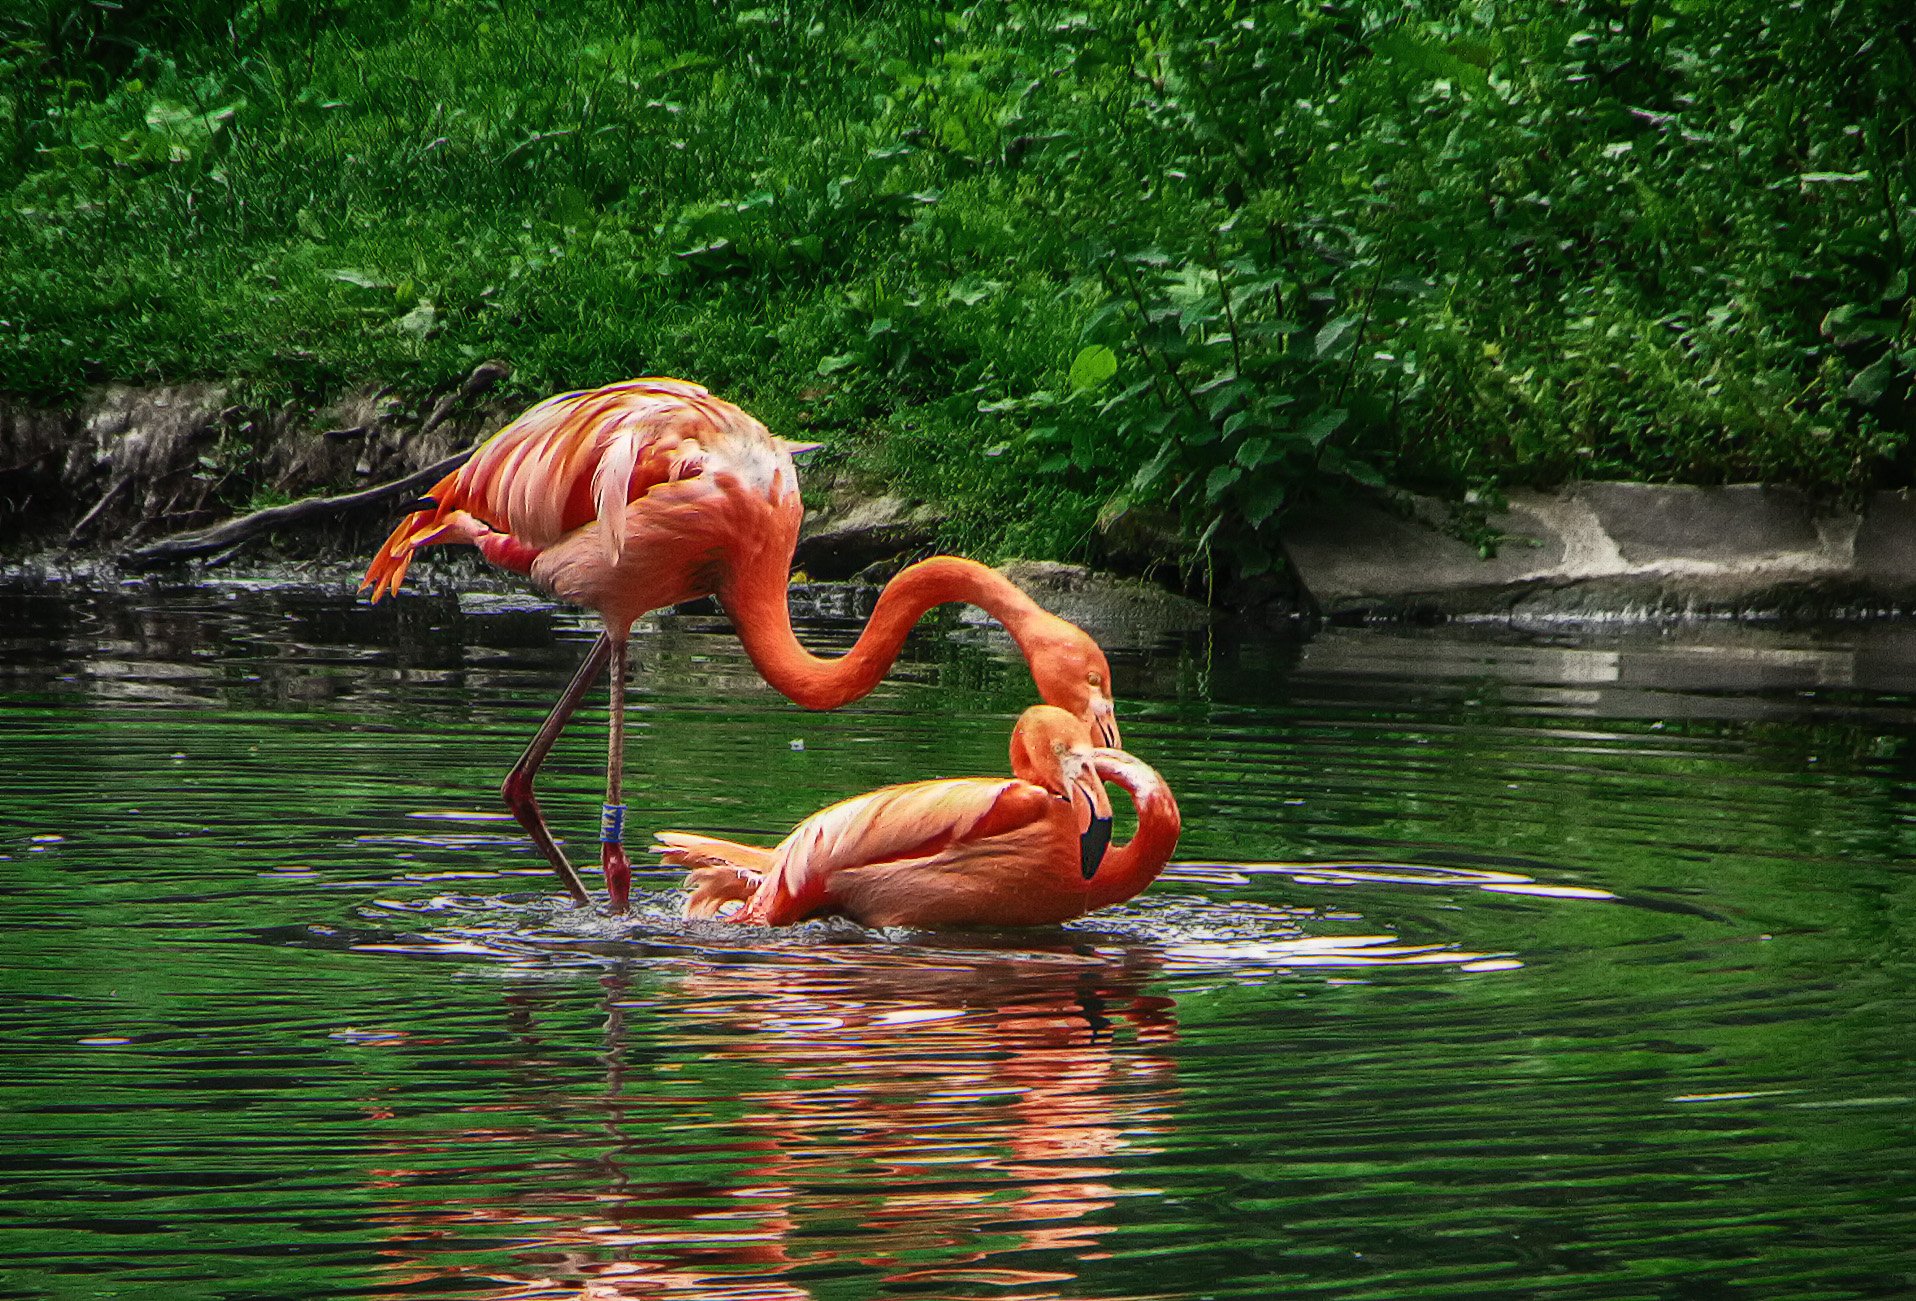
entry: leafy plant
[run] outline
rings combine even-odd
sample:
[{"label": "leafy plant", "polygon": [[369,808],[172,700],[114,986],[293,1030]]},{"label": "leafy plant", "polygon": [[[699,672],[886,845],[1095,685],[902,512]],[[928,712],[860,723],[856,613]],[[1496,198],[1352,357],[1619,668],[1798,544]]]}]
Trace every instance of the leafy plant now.
[{"label": "leafy plant", "polygon": [[1015,0],[932,6],[551,3],[277,0],[108,5],[32,0],[0,16],[0,391],[52,398],[104,377],[222,376],[304,393],[352,381],[432,388],[488,356],[509,356],[524,396],[646,372],[686,373],[746,402],[776,426],[826,429],[867,471],[955,506],[954,544],[1081,554],[1126,510],[1177,511],[1193,543],[1244,572],[1273,565],[1282,512],[1300,500],[1385,486],[1461,498],[1579,477],[1788,480],[1835,492],[1916,485],[1910,238],[1916,231],[1916,23],[1894,0],[1788,6],[1722,1],[1115,1],[1090,8]]}]

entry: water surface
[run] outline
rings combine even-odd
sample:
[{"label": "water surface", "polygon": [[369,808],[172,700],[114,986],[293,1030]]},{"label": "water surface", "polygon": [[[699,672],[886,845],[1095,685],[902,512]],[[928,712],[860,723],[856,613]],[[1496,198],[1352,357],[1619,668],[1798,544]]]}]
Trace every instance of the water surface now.
[{"label": "water surface", "polygon": [[[1727,629],[1523,640],[1467,630],[1329,630],[1310,640],[1233,628],[1115,655],[1126,742],[1175,785],[1188,825],[1178,862],[1144,898],[1053,932],[878,935],[838,922],[767,935],[679,923],[671,874],[644,875],[632,919],[574,911],[494,801],[497,782],[584,651],[593,627],[503,587],[461,597],[446,587],[368,610],[335,581],[108,585],[17,581],[0,590],[0,1091],[8,1177],[0,1186],[0,1294],[18,1296],[615,1298],[1902,1297],[1916,1290],[1916,1038],[1911,1035],[1916,634],[1891,624],[1802,633]],[[1000,636],[949,621],[919,635],[888,685],[850,710],[806,715],[763,688],[716,616],[681,614],[640,626],[628,767],[632,824],[771,839],[821,804],[889,781],[996,772],[1030,684]],[[558,750],[541,790],[556,826],[588,858],[604,758],[597,705]],[[847,644],[853,624],[822,617],[803,629],[815,645]]]}]

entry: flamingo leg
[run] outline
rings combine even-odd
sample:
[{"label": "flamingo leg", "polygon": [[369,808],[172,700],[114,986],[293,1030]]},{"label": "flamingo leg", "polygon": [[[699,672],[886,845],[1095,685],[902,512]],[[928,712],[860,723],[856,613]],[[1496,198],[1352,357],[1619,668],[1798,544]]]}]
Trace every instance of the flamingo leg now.
[{"label": "flamingo leg", "polygon": [[611,911],[621,915],[629,909],[630,865],[623,843],[624,806],[622,786],[625,722],[625,690],[628,667],[628,637],[622,634],[612,637],[606,798],[601,820],[602,866]]},{"label": "flamingo leg", "polygon": [[602,634],[503,783],[502,796],[511,813],[546,857],[576,903],[585,907],[591,899],[580,877],[556,843],[542,813],[533,787],[537,773],[558,737],[610,656],[611,640]]}]

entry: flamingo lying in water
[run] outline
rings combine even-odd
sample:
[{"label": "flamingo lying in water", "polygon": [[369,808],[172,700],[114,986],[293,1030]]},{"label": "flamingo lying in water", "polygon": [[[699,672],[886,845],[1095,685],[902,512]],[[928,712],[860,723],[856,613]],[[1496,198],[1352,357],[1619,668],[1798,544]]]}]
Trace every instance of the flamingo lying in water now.
[{"label": "flamingo lying in water", "polygon": [[[952,779],[891,786],[836,804],[802,821],[777,847],[769,849],[675,831],[656,834],[665,864],[690,867],[685,915],[776,927],[823,915],[841,915],[870,926],[1030,926],[1061,922],[1137,895],[1160,873],[1175,848],[1181,824],[1173,794],[1155,770],[1122,750],[1095,747],[1083,722],[1053,706],[1033,706],[1020,717],[1010,740],[1012,779]],[[1130,841],[1107,851],[1111,815],[1104,782],[1122,785],[1136,804],[1138,827]]]},{"label": "flamingo lying in water", "polygon": [[807,709],[833,709],[872,691],[894,660],[908,631],[928,609],[950,601],[977,604],[1001,622],[1024,653],[1041,698],[1084,720],[1109,746],[1119,744],[1106,658],[1087,633],[1046,612],[1000,574],[957,557],[935,557],[904,570],[885,588],[853,649],[835,660],[816,657],[799,644],[791,628],[786,589],[803,511],[791,455],[803,446],[771,435],[759,421],[693,383],[649,377],[548,398],[509,423],[428,493],[382,544],[364,576],[375,601],[397,590],[417,549],[441,543],[470,543],[495,566],[524,574],[555,598],[598,611],[606,630],[503,783],[504,800],[580,906],[591,901],[581,879],[553,838],[533,791],[537,771],[599,671],[611,664],[610,734],[600,856],[612,910],[627,909],[631,868],[623,846],[623,705],[630,628],[644,613],[714,593],[725,606],[752,661],[772,686]]}]

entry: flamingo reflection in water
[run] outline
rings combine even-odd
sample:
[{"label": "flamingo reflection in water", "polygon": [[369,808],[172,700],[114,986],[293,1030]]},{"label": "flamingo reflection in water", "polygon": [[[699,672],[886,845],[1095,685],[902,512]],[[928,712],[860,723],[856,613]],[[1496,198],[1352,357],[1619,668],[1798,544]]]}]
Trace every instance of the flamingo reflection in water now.
[{"label": "flamingo reflection in water", "polygon": [[[868,1271],[871,1283],[989,1287],[1005,1298],[1049,1297],[1078,1280],[1079,1262],[1100,1258],[1110,1210],[1121,1197],[1157,1194],[1126,1168],[1168,1133],[1178,1094],[1169,1046],[1178,1037],[1173,999],[1142,993],[1157,967],[1152,957],[1094,958],[1059,940],[1048,950],[932,952],[831,945],[783,961],[704,967],[635,999],[625,973],[604,977],[604,1094],[577,1095],[560,1063],[572,1058],[541,1035],[536,1021],[559,1010],[561,990],[509,994],[522,1052],[523,1101],[474,1107],[473,1128],[417,1144],[418,1167],[402,1148],[379,1181],[397,1200],[416,1184],[433,1206],[410,1201],[392,1215],[390,1294],[415,1296],[459,1278],[462,1293],[504,1301],[685,1295],[743,1301],[796,1301],[813,1296],[810,1283]],[[472,1151],[475,1143],[599,1153],[554,1166],[448,1168],[425,1154]],[[628,1018],[663,1018],[644,1026],[645,1059],[627,1053]],[[522,1246],[491,1248],[503,1233]]]}]

